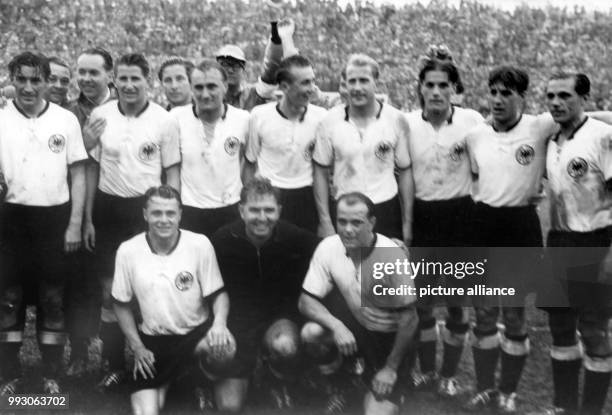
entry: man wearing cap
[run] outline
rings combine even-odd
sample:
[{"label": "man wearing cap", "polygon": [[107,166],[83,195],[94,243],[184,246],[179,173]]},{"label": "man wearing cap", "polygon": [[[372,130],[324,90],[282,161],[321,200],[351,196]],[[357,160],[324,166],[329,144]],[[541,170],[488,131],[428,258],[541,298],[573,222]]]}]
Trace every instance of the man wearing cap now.
[{"label": "man wearing cap", "polygon": [[271,38],[266,49],[264,61],[264,68],[261,76],[255,84],[245,84],[245,70],[247,61],[244,53],[240,47],[231,44],[225,45],[218,50],[215,56],[218,63],[228,72],[228,89],[226,95],[226,102],[232,106],[250,111],[254,107],[273,99],[276,88],[276,71],[283,56],[288,56],[296,53],[292,37],[295,27],[292,20],[285,20],[280,22],[271,21]]}]

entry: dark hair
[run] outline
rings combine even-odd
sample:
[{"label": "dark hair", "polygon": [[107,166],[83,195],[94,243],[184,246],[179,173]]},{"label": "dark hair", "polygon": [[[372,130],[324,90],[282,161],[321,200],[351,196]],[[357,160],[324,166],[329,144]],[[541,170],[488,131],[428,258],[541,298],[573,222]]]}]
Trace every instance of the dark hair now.
[{"label": "dark hair", "polygon": [[32,67],[39,70],[40,74],[45,81],[48,81],[50,74],[50,70],[48,58],[41,54],[30,52],[24,52],[17,55],[9,62],[8,67],[11,80],[20,71],[22,66]]},{"label": "dark hair", "polygon": [[302,68],[311,67],[312,65],[309,59],[301,55],[294,55],[284,59],[280,62],[278,70],[276,72],[276,82],[279,84],[284,81],[288,82],[292,82],[293,78],[291,74],[291,70],[293,67]]},{"label": "dark hair", "polygon": [[266,178],[256,177],[245,184],[242,189],[240,195],[240,204],[246,204],[250,196],[260,196],[269,195],[273,196],[278,204],[281,205],[280,190],[272,185],[269,179]]},{"label": "dark hair", "polygon": [[188,77],[191,84],[191,75],[195,69],[196,69],[204,73],[212,69],[214,69],[220,72],[222,76],[223,81],[227,83],[227,72],[222,65],[215,60],[211,59],[204,59],[198,63],[192,70],[188,71]]},{"label": "dark hair", "polygon": [[350,66],[356,66],[361,67],[366,66],[370,68],[373,77],[376,82],[379,78],[380,72],[380,68],[378,64],[374,59],[367,55],[363,54],[353,54],[349,56],[346,66],[345,65],[344,71]]},{"label": "dark hair", "polygon": [[89,48],[83,51],[80,55],[81,56],[86,54],[91,55],[97,55],[103,58],[103,66],[106,71],[109,71],[113,69],[113,60],[111,54],[105,49],[101,47],[92,47],[94,48]]},{"label": "dark hair", "polygon": [[115,75],[117,75],[117,71],[118,67],[122,65],[127,66],[136,66],[140,68],[144,77],[147,79],[150,73],[150,68],[149,64],[143,54],[137,53],[129,53],[120,57],[116,63],[115,70]]},{"label": "dark hair", "polygon": [[350,192],[341,195],[336,202],[336,206],[339,206],[341,202],[345,202],[348,206],[352,206],[359,203],[363,203],[367,208],[367,218],[370,219],[375,217],[374,210],[374,204],[372,200],[364,194],[359,192]]},{"label": "dark hair", "polygon": [[420,89],[427,73],[431,71],[440,71],[445,72],[448,76],[449,82],[455,86],[455,90],[458,95],[464,92],[464,88],[459,75],[458,69],[451,59],[443,60],[434,58],[424,60],[424,64],[418,75],[418,97],[422,108],[424,105],[424,101]]},{"label": "dark hair", "polygon": [[515,91],[522,96],[527,91],[529,84],[529,76],[524,70],[511,66],[503,66],[493,69],[490,73],[488,83],[489,87],[494,85],[500,83],[507,88]]},{"label": "dark hair", "polygon": [[574,89],[577,94],[582,97],[590,95],[590,89],[591,85],[590,80],[587,75],[581,73],[577,73],[557,72],[550,77],[549,80],[553,80],[574,79],[575,82]]},{"label": "dark hair", "polygon": [[184,59],[180,57],[171,57],[162,62],[158,72],[158,77],[160,81],[164,81],[162,80],[164,70],[169,66],[179,65],[184,67],[188,78],[189,78],[190,74],[194,67],[194,64],[190,61]]},{"label": "dark hair", "polygon": [[146,209],[150,200],[154,197],[159,197],[165,199],[175,199],[179,203],[179,207],[182,208],[182,201],[179,193],[176,189],[169,185],[162,185],[160,186],[152,187],[148,189],[145,193],[144,198],[144,208]]},{"label": "dark hair", "polygon": [[50,65],[51,63],[67,68],[69,71],[71,77],[72,75],[72,71],[70,67],[65,61],[58,57],[54,56],[51,57],[50,58],[49,56],[48,61]]}]

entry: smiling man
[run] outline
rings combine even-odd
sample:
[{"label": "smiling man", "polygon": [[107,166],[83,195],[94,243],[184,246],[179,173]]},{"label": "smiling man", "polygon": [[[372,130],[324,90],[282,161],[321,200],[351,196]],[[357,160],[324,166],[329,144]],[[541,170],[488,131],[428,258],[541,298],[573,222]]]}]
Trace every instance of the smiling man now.
[{"label": "smiling man", "polygon": [[[228,326],[236,336],[237,352],[234,360],[216,371],[219,379],[216,384],[217,406],[220,410],[237,411],[243,407],[246,397],[249,380],[260,352],[274,377],[289,381],[297,378],[299,359],[299,329],[301,321],[297,306],[301,285],[317,241],[314,235],[280,219],[281,209],[279,191],[266,179],[257,178],[245,184],[242,189],[240,201],[240,213],[241,219],[218,230],[212,239],[231,304]],[[279,384],[272,387],[273,398],[278,407],[292,406],[291,398],[285,387]]]},{"label": "smiling man", "polygon": [[280,102],[261,105],[252,110],[249,127],[249,137],[246,154],[245,182],[253,178],[257,169],[261,176],[270,179],[273,185],[281,190],[282,218],[313,233],[317,231],[317,218],[312,185],[313,181],[312,158],[317,126],[326,114],[325,109],[309,103],[314,94],[315,80],[315,73],[309,60],[301,55],[295,55],[283,60],[277,73],[277,81],[283,94]]},{"label": "smiling man", "polygon": [[48,87],[46,95],[47,100],[56,104],[64,108],[69,109],[70,105],[68,98],[69,87],[72,75],[71,71],[67,63],[57,57],[50,57],[49,59],[50,73]]},{"label": "smiling man", "polygon": [[86,248],[96,251],[96,273],[102,282],[103,294],[102,323],[99,337],[105,342],[102,357],[109,361],[109,370],[99,386],[106,388],[119,383],[123,375],[124,357],[123,353],[124,343],[112,309],[110,293],[114,255],[120,243],[142,230],[143,226],[141,212],[142,198],[148,188],[161,184],[163,171],[167,184],[180,190],[180,154],[177,122],[160,106],[148,100],[147,96],[149,84],[150,66],[142,54],[126,54],[119,59],[115,67],[115,78],[119,99],[108,102],[92,111],[91,122],[103,118],[105,127],[90,155],[96,162],[88,164],[87,179],[87,200],[84,223],[84,236]]},{"label": "smiling man", "polygon": [[[122,330],[134,355],[134,363],[130,383],[133,414],[142,415],[158,414],[163,407],[170,382],[182,373],[204,361],[215,359],[225,360],[231,358],[235,350],[234,340],[226,325],[229,303],[211,243],[202,235],[179,229],[181,217],[181,205],[180,196],[174,188],[165,185],[148,189],[145,194],[143,214],[148,230],[121,244],[117,253],[114,279],[112,289],[114,308]],[[131,300],[137,300],[143,321],[137,327],[131,304]]]}]

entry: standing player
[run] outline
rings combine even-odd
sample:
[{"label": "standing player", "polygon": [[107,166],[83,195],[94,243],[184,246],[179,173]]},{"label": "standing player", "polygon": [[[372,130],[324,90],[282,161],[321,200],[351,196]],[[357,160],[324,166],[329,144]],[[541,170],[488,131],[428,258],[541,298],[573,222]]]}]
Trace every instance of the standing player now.
[{"label": "standing player", "polygon": [[204,60],[191,71],[189,80],[194,99],[194,104],[173,109],[170,114],[178,121],[181,153],[182,158],[181,175],[182,197],[185,205],[183,209],[183,225],[185,229],[204,234],[209,237],[219,228],[238,219],[238,202],[242,185],[241,178],[241,161],[248,131],[248,112],[224,103],[224,98],[227,88],[227,76],[225,70],[216,61]]},{"label": "standing player", "polygon": [[[409,147],[413,168],[415,190],[413,240],[413,247],[458,247],[467,246],[470,232],[469,225],[472,202],[470,197],[472,182],[469,157],[466,150],[465,135],[476,125],[483,122],[483,118],[475,111],[452,106],[451,99],[461,81],[458,70],[446,49],[434,49],[425,59],[419,73],[418,92],[422,108],[407,115],[411,133]],[[459,363],[469,326],[466,313],[460,305],[449,303],[459,299],[448,298],[448,316],[444,333],[444,356],[437,391],[444,396],[456,396],[459,391],[454,377]],[[437,378],[435,367],[438,332],[433,311],[433,298],[420,298],[416,308],[419,314],[420,341],[418,353],[422,375],[415,378],[415,382],[424,385],[432,384]],[[435,260],[436,252],[449,252],[434,250],[427,255],[433,255]],[[417,278],[415,282],[419,285],[421,279]]]},{"label": "standing player", "polygon": [[576,334],[578,329],[584,348],[584,381],[580,414],[601,415],[604,406],[612,372],[612,350],[608,333],[610,290],[608,282],[599,282],[599,267],[611,245],[612,173],[612,127],[589,117],[583,111],[590,92],[590,81],[585,74],[559,73],[551,77],[546,88],[547,105],[552,116],[561,128],[550,143],[547,154],[547,174],[549,186],[551,215],[551,230],[548,235],[547,247],[571,247],[575,249],[559,249],[559,255],[553,254],[557,271],[564,274],[555,276],[565,280],[571,307],[548,307],[549,323],[553,341],[551,353],[554,387],[554,407],[548,414],[574,414],[578,413],[579,374],[583,359],[580,341]]},{"label": "standing player", "polygon": [[246,84],[245,79],[247,62],[244,52],[237,45],[225,45],[217,51],[215,56],[218,63],[226,70],[228,77],[228,88],[226,94],[225,101],[232,106],[250,111],[256,106],[272,100],[276,89],[276,72],[283,56],[287,57],[297,53],[292,38],[295,27],[294,22],[290,19],[279,22],[271,21],[271,39],[266,48],[262,74],[256,84]]},{"label": "standing player", "polygon": [[[241,192],[240,211],[241,219],[220,229],[215,234],[212,240],[231,303],[228,325],[236,337],[237,353],[234,360],[220,370],[221,380],[216,383],[217,407],[221,410],[238,410],[242,408],[246,398],[249,379],[253,373],[260,350],[273,376],[288,381],[297,379],[299,369],[298,352],[300,348],[299,331],[301,320],[297,307],[297,302],[310,259],[317,243],[315,235],[279,219],[281,215],[280,194],[267,179],[257,178],[246,183]],[[272,390],[278,407],[291,407],[291,399],[286,389],[282,387]]]},{"label": "standing player", "polygon": [[84,235],[86,247],[95,250],[97,275],[102,282],[103,290],[102,323],[99,337],[104,341],[103,358],[108,360],[109,370],[100,383],[100,387],[107,388],[120,382],[123,376],[124,358],[124,340],[112,309],[110,293],[113,271],[113,259],[119,244],[139,232],[143,226],[141,213],[142,197],[148,188],[161,184],[162,171],[166,176],[166,183],[180,189],[180,154],[176,122],[163,108],[147,100],[147,93],[150,70],[147,60],[140,54],[126,54],[119,59],[115,67],[115,78],[119,99],[111,101],[95,109],[91,115],[90,120],[104,119],[105,127],[90,155],[97,162],[88,164],[87,179],[88,192],[86,206]]},{"label": "standing player", "polygon": [[67,63],[57,57],[50,57],[49,60],[50,71],[48,90],[47,88],[46,97],[47,101],[54,103],[66,109],[70,109],[70,103],[68,99],[68,91],[72,75],[71,71]]},{"label": "standing player", "polygon": [[158,72],[158,77],[162,85],[167,102],[166,108],[168,111],[175,107],[191,104],[192,100],[191,89],[189,83],[189,74],[193,67],[193,63],[178,57],[173,57],[166,60],[162,63]]},{"label": "standing player", "polygon": [[[179,229],[181,214],[181,203],[178,191],[166,185],[149,189],[145,192],[143,213],[148,230],[121,244],[117,253],[114,279],[112,289],[114,308],[122,330],[134,355],[133,375],[130,384],[133,414],[158,414],[163,407],[170,382],[183,372],[194,366],[194,357],[200,362],[215,358],[223,360],[229,359],[235,350],[235,343],[226,325],[229,303],[217,263],[214,250],[208,239],[202,235]],[[137,328],[131,305],[132,300],[136,300],[142,315],[142,321]]]},{"label": "standing player", "polygon": [[[362,249],[371,248],[370,256],[375,255],[377,249],[387,250],[393,248],[400,252],[394,242],[373,230],[376,222],[374,215],[375,210],[373,202],[361,193],[348,193],[338,198],[337,227],[338,233],[323,240],[316,249],[303,284],[303,291],[299,300],[299,309],[310,322],[305,324],[301,333],[306,349],[323,365],[329,366],[339,355],[349,357],[359,353],[365,360],[365,374],[372,378],[364,400],[364,414],[369,415],[397,414],[398,392],[397,384],[398,374],[405,373],[405,364],[411,360],[405,358],[413,342],[417,328],[418,320],[413,304],[415,298],[409,295],[399,296],[390,300],[385,298],[379,306],[365,306],[361,299],[369,295],[362,293],[363,285],[361,277],[364,273]],[[397,275],[390,275],[390,281],[396,281]]]},{"label": "standing player", "polygon": [[[82,252],[77,255],[77,260],[70,273],[67,294],[67,319],[71,348],[70,362],[67,371],[68,375],[77,376],[83,373],[87,366],[88,354],[87,348],[89,340],[97,335],[100,316],[100,290],[99,283],[96,278],[86,277],[94,273],[90,266],[95,263],[89,254]],[[76,78],[80,91],[78,98],[72,102],[68,109],[76,115],[81,127],[84,141],[90,147],[95,144],[90,142],[102,133],[106,123],[102,118],[88,122],[92,110],[113,97],[110,87],[112,76],[113,61],[111,56],[105,49],[97,47],[83,51],[77,59]]]},{"label": "standing player", "polygon": [[[357,190],[367,195],[376,205],[377,231],[387,236],[401,238],[409,245],[412,235],[413,182],[410,157],[408,153],[409,127],[404,115],[398,110],[377,100],[375,95],[379,72],[378,63],[368,56],[359,54],[350,56],[346,68],[349,105],[334,107],[320,124],[313,155],[314,169],[313,187],[319,220],[319,236],[327,236],[334,233],[329,203],[330,196],[336,199],[342,194]],[[334,191],[330,192],[329,171],[333,167]],[[400,170],[396,181],[394,173],[396,167]]]},{"label": "standing player", "polygon": [[[529,83],[529,76],[521,69],[505,66],[494,69],[489,76],[489,102],[492,114],[492,124],[483,123],[471,131],[466,138],[473,173],[476,177],[473,194],[475,203],[472,228],[478,231],[473,246],[494,247],[542,247],[541,225],[535,208],[542,187],[547,139],[556,129],[548,113],[538,116],[523,114],[526,93]],[[507,413],[516,412],[516,391],[529,350],[529,344],[525,322],[524,307],[503,307],[503,317],[505,328],[500,340],[497,325],[499,306],[476,306],[476,324],[474,331],[473,355],[477,382],[477,392],[467,404],[467,409],[477,409],[496,402],[499,409]],[[495,372],[500,353],[501,344],[501,377],[498,392],[495,385]],[[518,278],[524,278],[528,267],[523,267]]]},{"label": "standing player", "polygon": [[249,126],[249,137],[246,154],[245,181],[251,180],[258,168],[262,176],[270,179],[273,185],[281,190],[282,218],[314,233],[317,227],[317,218],[312,186],[313,181],[312,154],[315,144],[315,137],[317,126],[327,113],[324,108],[309,104],[314,92],[315,76],[310,60],[300,55],[295,55],[283,60],[277,73],[277,81],[283,94],[279,103],[269,103],[253,109]]},{"label": "standing player", "polygon": [[0,357],[1,395],[18,393],[21,382],[19,351],[22,344],[26,305],[33,289],[37,296],[37,335],[43,363],[44,393],[60,393],[57,381],[61,373],[65,337],[63,291],[66,273],[66,255],[79,249],[81,242],[81,227],[85,193],[84,162],[87,158],[78,122],[73,114],[44,99],[50,73],[48,60],[44,56],[25,52],[13,58],[9,64],[10,79],[16,91],[15,100],[0,112],[0,171],[4,174],[8,189],[0,217]]}]

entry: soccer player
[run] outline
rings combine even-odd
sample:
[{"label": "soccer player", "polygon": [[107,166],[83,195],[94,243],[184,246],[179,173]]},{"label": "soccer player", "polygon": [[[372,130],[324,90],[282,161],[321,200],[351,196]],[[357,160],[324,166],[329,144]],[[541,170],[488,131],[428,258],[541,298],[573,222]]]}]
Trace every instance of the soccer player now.
[{"label": "soccer player", "polygon": [[[529,77],[523,70],[513,67],[504,66],[494,69],[489,76],[489,101],[493,122],[481,124],[472,130],[466,138],[472,172],[476,177],[473,189],[474,209],[472,226],[476,233],[473,246],[492,247],[542,247],[542,237],[539,218],[536,211],[536,205],[542,188],[547,140],[556,128],[549,114],[535,116],[524,114],[525,96],[529,83]],[[508,413],[516,412],[516,391],[529,350],[529,344],[525,322],[524,307],[503,307],[503,318],[505,330],[500,338],[497,326],[499,307],[488,304],[476,305],[476,324],[474,331],[473,355],[477,382],[477,392],[466,405],[468,409],[476,409],[496,403],[500,410]],[[495,384],[495,372],[501,348],[501,371],[499,394]],[[528,267],[521,267],[517,279],[524,278]]]},{"label": "soccer player", "polygon": [[272,100],[276,89],[276,72],[283,56],[287,57],[297,53],[292,38],[295,27],[294,23],[290,18],[279,22],[271,21],[271,39],[266,48],[263,71],[256,84],[249,84],[245,83],[246,65],[247,61],[244,52],[237,45],[225,45],[218,50],[215,56],[217,61],[226,70],[228,77],[228,87],[225,99],[229,105],[249,111],[256,106]]},{"label": "soccer player", "polygon": [[[230,358],[235,351],[235,342],[226,325],[229,304],[213,248],[208,239],[202,235],[179,229],[181,214],[181,203],[178,191],[170,186],[164,185],[147,189],[143,214],[148,230],[121,244],[117,253],[112,292],[115,312],[122,330],[134,355],[134,364],[130,381],[132,410],[134,414],[143,415],[158,414],[163,407],[170,382],[188,368],[217,359],[224,360]],[[137,301],[143,320],[137,328],[131,305],[132,299]]]},{"label": "soccer player", "polygon": [[19,393],[22,375],[19,360],[19,352],[23,339],[26,303],[33,295],[37,295],[37,337],[42,356],[43,392],[48,393],[60,393],[58,379],[61,374],[65,334],[63,299],[67,254],[79,249],[81,242],[81,230],[85,193],[84,162],[87,158],[78,121],[72,113],[44,99],[50,74],[48,59],[41,55],[25,52],[14,57],[9,64],[10,78],[16,92],[15,99],[0,111],[0,170],[6,178],[7,192],[0,217],[0,359],[0,395]]},{"label": "soccer player", "polygon": [[182,163],[180,176],[181,180],[182,197],[185,205],[183,209],[183,225],[185,229],[204,234],[209,237],[219,228],[238,219],[238,203],[242,186],[241,177],[241,163],[248,132],[248,112],[224,103],[224,99],[227,88],[227,75],[224,68],[214,60],[204,60],[191,71],[189,80],[195,103],[173,109],[170,114],[178,121]]},{"label": "soccer player", "polygon": [[[472,207],[471,192],[472,178],[465,140],[468,131],[485,120],[475,111],[453,106],[451,100],[461,82],[459,72],[446,48],[431,49],[423,61],[418,77],[418,92],[422,109],[406,114],[410,130],[409,149],[413,167],[415,193],[413,227],[413,247],[467,247],[471,230],[469,221]],[[452,397],[460,393],[454,377],[460,360],[469,327],[467,314],[459,303],[460,299],[448,298],[448,315],[443,335],[444,353],[438,388],[440,395]],[[438,334],[433,309],[433,298],[420,297],[417,306],[419,318],[420,342],[418,352],[421,374],[415,378],[415,383],[424,386],[434,384],[438,376],[436,369],[436,349]],[[443,255],[449,250],[440,251],[427,249],[429,259],[442,260],[436,257],[436,252]],[[418,277],[415,281],[418,286],[423,280]]]},{"label": "soccer player", "polygon": [[[328,366],[340,355],[347,357],[360,353],[365,362],[365,374],[371,378],[364,402],[364,411],[366,415],[396,414],[398,410],[397,404],[398,392],[397,384],[398,374],[405,373],[406,365],[411,359],[404,359],[413,342],[418,320],[414,305],[414,296],[406,295],[377,302],[377,306],[365,306],[362,302],[363,249],[370,248],[374,251],[369,255],[376,255],[376,250],[395,247],[399,251],[396,244],[385,236],[374,232],[376,220],[374,203],[362,193],[348,193],[339,198],[337,204],[337,234],[324,239],[316,249],[303,284],[303,291],[299,300],[299,309],[309,321],[302,329],[301,334],[306,349],[322,365]],[[394,282],[396,275],[386,277]]]},{"label": "soccer player", "polygon": [[[76,262],[71,270],[67,287],[67,319],[71,348],[70,362],[67,371],[68,376],[78,376],[85,371],[88,359],[88,341],[97,335],[100,316],[100,288],[97,279],[85,277],[97,272],[90,267],[95,266],[95,262],[89,253],[81,252],[76,257]],[[90,147],[95,144],[96,137],[100,136],[105,126],[105,121],[102,117],[88,123],[89,117],[94,108],[114,97],[114,89],[110,88],[112,76],[113,61],[109,52],[102,48],[96,47],[85,50],[81,53],[77,60],[76,78],[80,91],[78,98],[72,102],[68,109],[76,115],[80,123],[85,144],[89,143]]]},{"label": "soccer player", "polygon": [[[612,127],[587,116],[583,111],[591,91],[589,77],[580,73],[559,73],[551,76],[546,89],[546,100],[551,115],[560,128],[549,144],[546,161],[547,176],[549,186],[551,229],[547,238],[547,246],[560,249],[553,253],[555,276],[565,281],[570,301],[569,307],[547,307],[552,338],[551,354],[554,389],[554,407],[548,414],[602,414],[612,373],[612,350],[608,331],[610,290],[607,282],[599,282],[600,266],[612,242],[610,211],[612,207]],[[581,408],[578,410],[579,374],[583,361],[585,369]],[[584,346],[584,358],[577,331]],[[570,247],[574,249],[562,249],[558,247]]]},{"label": "soccer player", "polygon": [[281,189],[282,218],[298,226],[315,233],[317,229],[317,217],[312,186],[313,181],[312,158],[317,127],[326,114],[326,109],[308,103],[314,94],[315,73],[309,60],[301,55],[295,55],[283,60],[277,73],[277,81],[283,94],[280,102],[261,105],[252,110],[249,126],[249,138],[246,152],[245,181],[250,180],[258,169],[262,177],[270,179],[273,185]]},{"label": "soccer player", "polygon": [[66,109],[69,109],[70,105],[68,98],[68,92],[72,74],[70,68],[66,62],[57,57],[49,57],[49,64],[51,73],[49,79],[48,87],[46,95],[47,101],[54,103]]},{"label": "soccer player", "polygon": [[124,340],[113,313],[110,292],[112,281],[114,255],[120,243],[140,232],[143,226],[141,212],[142,198],[148,188],[160,185],[163,171],[166,177],[166,184],[180,190],[180,153],[176,121],[163,108],[147,99],[147,94],[150,69],[147,61],[142,54],[125,54],[117,61],[115,67],[115,80],[119,99],[110,101],[91,112],[90,120],[104,118],[105,128],[96,145],[89,153],[96,163],[88,164],[87,179],[87,200],[85,214],[84,240],[88,249],[95,249],[97,275],[102,282],[103,294],[100,337],[104,343],[102,358],[109,360],[108,371],[100,383],[100,387],[107,388],[122,382],[124,362]]},{"label": "soccer player", "polygon": [[[352,191],[363,191],[375,204],[377,223],[377,231],[387,236],[401,238],[409,246],[412,234],[413,181],[408,147],[409,127],[404,115],[398,110],[377,100],[375,96],[379,73],[378,64],[369,56],[357,54],[350,57],[346,68],[349,105],[332,108],[320,124],[313,155],[314,167],[313,187],[319,220],[319,236],[327,236],[334,233],[329,203],[330,196],[336,199],[342,194]],[[334,191],[330,192],[329,169],[333,168]],[[394,174],[396,167],[399,171],[397,181]]]},{"label": "soccer player", "polygon": [[[220,380],[216,383],[217,407],[221,410],[237,411],[243,407],[249,382],[260,352],[273,377],[288,381],[295,380],[299,372],[298,352],[300,348],[299,331],[302,320],[297,308],[297,302],[310,259],[318,241],[315,235],[280,219],[282,209],[279,192],[267,179],[257,178],[246,183],[241,192],[240,207],[241,219],[218,230],[212,239],[231,304],[228,326],[236,337],[237,353],[234,360],[219,370]],[[278,407],[291,407],[291,396],[285,387],[276,387],[278,380],[272,379],[274,387],[272,392]]]},{"label": "soccer player", "polygon": [[171,110],[172,108],[189,104],[193,101],[189,81],[189,73],[193,68],[193,63],[182,58],[176,57],[172,57],[162,62],[158,73],[158,77],[162,85],[167,102],[166,110]]}]

